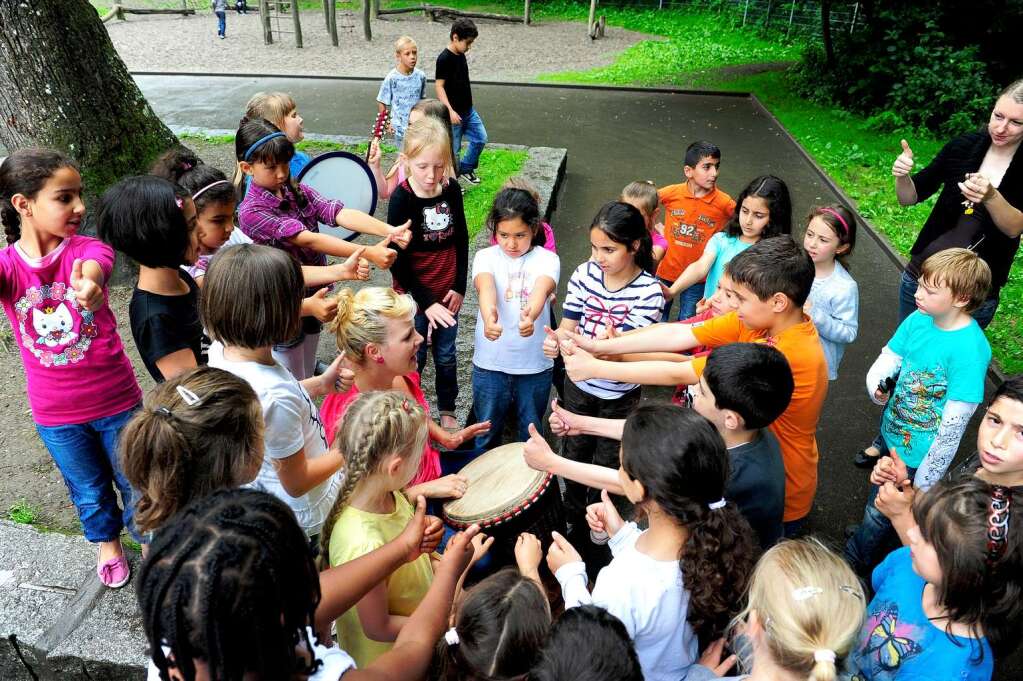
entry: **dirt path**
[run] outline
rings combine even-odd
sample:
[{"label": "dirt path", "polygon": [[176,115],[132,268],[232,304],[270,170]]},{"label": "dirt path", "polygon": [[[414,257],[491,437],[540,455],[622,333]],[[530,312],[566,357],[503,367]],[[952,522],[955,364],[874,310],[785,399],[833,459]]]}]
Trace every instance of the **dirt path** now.
[{"label": "dirt path", "polygon": [[[280,42],[264,46],[258,14],[239,15],[230,11],[227,16],[227,39],[217,39],[215,18],[207,13],[189,17],[166,16],[132,16],[125,22],[108,22],[108,32],[121,57],[132,71],[139,71],[383,77],[394,64],[393,43],[400,35],[410,35],[419,43],[420,67],[432,79],[436,57],[448,42],[449,26],[409,14],[372,23],[373,41],[364,41],[359,21],[350,32],[342,29],[344,13],[338,17],[340,47],[334,48],[324,27],[322,12],[308,11],[302,13],[304,49],[296,49],[292,35],[284,35]],[[529,26],[497,22],[477,21],[481,33],[468,55],[473,80],[533,81],[540,74],[568,70],[582,70],[609,65],[621,51],[637,42],[654,37],[613,27],[602,40],[590,41],[583,23],[562,22],[540,23]]]}]

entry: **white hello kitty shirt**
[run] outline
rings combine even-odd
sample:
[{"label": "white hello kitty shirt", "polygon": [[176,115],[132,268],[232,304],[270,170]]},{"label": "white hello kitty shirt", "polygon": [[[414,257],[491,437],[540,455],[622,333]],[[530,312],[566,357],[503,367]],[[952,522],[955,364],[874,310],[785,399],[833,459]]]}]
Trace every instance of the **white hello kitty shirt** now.
[{"label": "white hello kitty shirt", "polygon": [[12,327],[26,373],[28,396],[33,419],[38,425],[49,426],[80,424],[126,411],[140,402],[142,394],[118,334],[116,320],[107,303],[94,312],[80,308],[70,285],[73,264],[76,259],[97,261],[107,280],[114,265],[114,252],[109,246],[93,238],[75,235],[66,239],[53,251],[42,258],[31,258],[16,243],[0,251],[0,298]]}]

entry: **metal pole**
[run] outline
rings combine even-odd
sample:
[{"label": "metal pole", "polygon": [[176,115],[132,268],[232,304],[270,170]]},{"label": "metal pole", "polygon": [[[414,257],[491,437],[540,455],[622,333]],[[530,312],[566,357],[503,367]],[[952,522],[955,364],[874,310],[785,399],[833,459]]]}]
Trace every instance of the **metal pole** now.
[{"label": "metal pole", "polygon": [[786,36],[787,41],[791,33],[796,5],[796,0],[792,0],[790,7],[790,14]]},{"label": "metal pole", "polygon": [[859,2],[855,2],[853,10],[852,20],[850,24],[849,33],[852,34],[856,23],[858,11]]},{"label": "metal pole", "polygon": [[743,18],[742,22],[742,26],[746,26],[750,0],[746,0],[744,10]]},{"label": "metal pole", "polygon": [[768,0],[768,4],[767,9],[765,21],[765,29],[769,29],[770,25],[771,16],[772,8],[772,0]]}]

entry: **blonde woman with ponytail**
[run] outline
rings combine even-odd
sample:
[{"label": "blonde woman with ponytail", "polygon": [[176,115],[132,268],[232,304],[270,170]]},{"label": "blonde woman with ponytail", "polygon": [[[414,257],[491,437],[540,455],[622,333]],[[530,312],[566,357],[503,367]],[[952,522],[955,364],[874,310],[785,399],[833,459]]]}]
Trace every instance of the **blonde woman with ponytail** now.
[{"label": "blonde woman with ponytail", "polygon": [[[781,542],[762,555],[753,573],[746,609],[734,622],[742,627],[752,646],[752,668],[747,675],[727,678],[754,681],[832,681],[837,678],[844,659],[855,644],[863,618],[866,602],[862,587],[855,574],[841,558],[814,539]],[[734,664],[734,656],[721,663],[723,641],[717,641],[709,646],[698,664],[690,668],[687,681],[704,681],[715,679]]]},{"label": "blonde woman with ponytail", "polygon": [[419,466],[406,492],[411,498],[421,494],[428,498],[458,498],[466,491],[467,479],[454,473],[444,474],[448,466],[434,445],[453,451],[489,429],[489,420],[452,433],[441,428],[430,416],[429,405],[421,388],[415,357],[424,338],[415,330],[413,321],[417,308],[411,296],[383,287],[366,287],[357,291],[342,289],[337,296],[337,314],[329,329],[335,334],[338,349],[345,354],[346,363],[355,374],[351,389],[327,397],[322,404],[320,415],[330,444],[344,415],[359,395],[371,391],[398,390],[421,408],[429,435],[424,441]]}]

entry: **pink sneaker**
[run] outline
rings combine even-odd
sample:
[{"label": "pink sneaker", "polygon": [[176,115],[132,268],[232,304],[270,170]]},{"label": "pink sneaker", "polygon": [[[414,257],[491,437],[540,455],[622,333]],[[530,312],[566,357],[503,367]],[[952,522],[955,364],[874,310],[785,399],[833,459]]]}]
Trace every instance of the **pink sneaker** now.
[{"label": "pink sneaker", "polygon": [[97,567],[97,574],[101,582],[106,586],[110,588],[119,588],[125,585],[130,579],[130,568],[126,557],[124,555],[110,559]]}]

